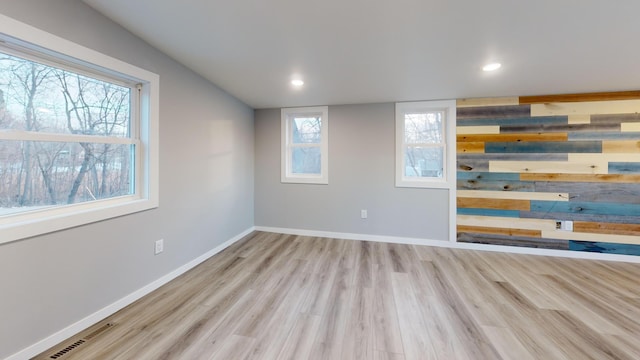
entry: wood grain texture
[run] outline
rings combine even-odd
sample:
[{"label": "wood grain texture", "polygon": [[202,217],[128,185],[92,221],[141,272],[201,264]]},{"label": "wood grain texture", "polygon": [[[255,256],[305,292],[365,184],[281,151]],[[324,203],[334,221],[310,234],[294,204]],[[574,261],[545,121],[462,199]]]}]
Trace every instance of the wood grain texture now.
[{"label": "wood grain texture", "polygon": [[621,141],[625,140],[627,141],[640,139],[640,132],[631,132],[609,131],[582,131],[580,132],[573,132],[569,133],[569,141],[591,140],[612,141]]},{"label": "wood grain texture", "polygon": [[535,153],[539,154],[552,153],[602,153],[602,141],[580,141],[560,142],[554,141],[550,142],[544,141],[538,142],[487,142],[485,145],[485,153]]},{"label": "wood grain texture", "polygon": [[540,133],[575,132],[600,132],[604,131],[615,132],[619,132],[621,125],[614,123],[602,123],[580,124],[570,124],[559,121],[555,122],[542,123],[538,121],[524,121],[524,119],[518,124],[507,124],[501,125],[501,133]]},{"label": "wood grain texture", "polygon": [[617,183],[636,183],[640,182],[640,175],[614,174],[578,174],[556,173],[522,173],[519,178],[523,181],[543,181],[566,182],[572,183],[577,182],[594,182]]},{"label": "wood grain texture", "polygon": [[[634,216],[605,215],[599,214],[569,213],[556,212],[552,210],[553,211],[539,212],[531,212],[519,211],[518,214],[520,218],[527,219],[562,219],[575,221],[596,222],[603,222],[621,224],[640,224],[640,217]],[[467,214],[470,215],[478,215],[476,214]],[[506,215],[502,216],[506,218]]]},{"label": "wood grain texture", "polygon": [[602,141],[602,153],[636,153],[640,152],[640,140],[628,140],[624,141]]},{"label": "wood grain texture", "polygon": [[457,231],[460,232],[474,233],[491,234],[514,236],[537,237],[541,237],[541,230],[526,230],[518,229],[498,228],[490,227],[468,226],[461,225],[457,227]]},{"label": "wood grain texture", "polygon": [[497,97],[495,98],[470,98],[458,99],[456,106],[459,108],[473,107],[492,106],[504,106],[519,105],[520,102],[518,97]]},{"label": "wood grain texture", "polygon": [[640,162],[628,162],[609,162],[608,167],[608,173],[615,174],[640,174]]},{"label": "wood grain texture", "polygon": [[625,244],[640,245],[640,236],[625,235],[601,234],[561,231],[560,230],[556,231],[542,230],[542,237],[549,238],[583,241],[596,242],[604,242]]},{"label": "wood grain texture", "polygon": [[505,191],[496,191],[474,190],[457,190],[457,196],[461,198],[474,198],[497,199],[526,200],[535,200],[558,201],[569,201],[569,193],[545,192],[541,191],[533,192]]},{"label": "wood grain texture", "polygon": [[556,141],[563,142],[568,140],[568,133],[527,133],[517,134],[519,133],[501,134],[498,133],[494,134],[485,133],[469,134],[471,133],[464,134],[458,133],[457,138],[457,143],[464,142],[540,142],[551,142]]},{"label": "wood grain texture", "polygon": [[573,102],[583,102],[621,100],[629,100],[640,99],[640,91],[623,91],[619,92],[601,92],[589,93],[567,94],[532,96],[519,96],[519,104],[539,104],[550,103]]},{"label": "wood grain texture", "polygon": [[456,118],[462,123],[467,123],[467,120],[488,119],[504,119],[523,118],[530,117],[530,105],[497,105],[495,106],[464,107],[457,110]]},{"label": "wood grain texture", "polygon": [[526,182],[502,180],[486,180],[481,178],[477,179],[460,180],[458,177],[457,185],[458,191],[471,190],[500,191],[533,192],[535,189],[534,182]]},{"label": "wood grain texture", "polygon": [[484,153],[485,147],[485,143],[483,142],[458,142],[456,146],[457,148],[457,153]]},{"label": "wood grain texture", "polygon": [[508,235],[492,234],[477,233],[457,232],[457,242],[484,244],[500,245],[504,246],[519,247],[541,248],[559,250],[570,250],[570,240],[548,239],[539,236],[537,237],[529,237]]},{"label": "wood grain texture", "polygon": [[569,115],[568,118],[568,123],[571,124],[587,124],[591,123],[591,115],[585,114],[587,115]]},{"label": "wood grain texture", "polygon": [[568,182],[546,181],[542,182],[534,182],[536,192],[548,193],[552,192],[569,193],[567,198],[573,201],[588,202],[619,203],[630,203],[628,204],[640,203],[640,189],[637,183],[621,183],[599,182]]},{"label": "wood grain texture", "polygon": [[[583,358],[606,359],[637,359],[640,355],[640,344],[636,340],[640,327],[640,286],[640,265],[404,245],[273,234],[257,232],[105,320],[116,325],[60,357],[65,360],[93,359],[381,359],[421,360],[426,359],[566,359]],[[329,294],[313,315],[309,300],[324,293],[327,285]],[[34,359],[48,359],[57,346]]]},{"label": "wood grain texture", "polygon": [[627,123],[640,123],[640,113],[630,113],[628,114],[608,114],[592,115],[591,118],[592,122],[603,123],[614,123],[618,124]]},{"label": "wood grain texture", "polygon": [[551,219],[537,219],[515,218],[488,216],[457,215],[457,222],[458,226],[471,226],[488,227],[505,228],[529,230],[555,230],[555,220]]},{"label": "wood grain texture", "polygon": [[488,126],[456,126],[456,132],[458,135],[467,134],[500,134],[500,126],[496,125],[492,125]]},{"label": "wood grain texture", "polygon": [[640,112],[640,100],[635,99],[631,100],[592,101],[578,102],[546,102],[542,104],[531,104],[531,116],[543,116],[580,115],[587,114],[591,115],[604,114],[627,114]]},{"label": "wood grain texture", "polygon": [[513,210],[530,211],[530,201],[526,200],[499,199],[477,198],[473,198],[457,197],[457,207],[462,208],[471,208],[490,209]]},{"label": "wood grain texture", "polygon": [[614,223],[598,222],[594,222],[574,221],[574,231],[577,232],[591,233],[608,234],[627,235],[640,236],[640,224],[624,224]]},{"label": "wood grain texture", "polygon": [[584,159],[569,162],[555,161],[490,161],[487,168],[492,172],[504,172],[519,173],[523,174],[528,173],[553,173],[576,174],[607,174],[609,171],[609,165],[606,160],[598,159]]},{"label": "wood grain texture", "polygon": [[536,130],[536,126],[540,129],[556,127],[565,130],[583,127],[605,127],[615,129],[619,129],[620,125],[616,124],[580,125],[569,125],[567,115],[551,116],[547,116],[531,117],[528,115],[524,117],[475,117],[467,119],[461,118],[456,119],[458,127],[475,126],[500,126],[501,133],[508,129],[520,126],[532,132]]}]

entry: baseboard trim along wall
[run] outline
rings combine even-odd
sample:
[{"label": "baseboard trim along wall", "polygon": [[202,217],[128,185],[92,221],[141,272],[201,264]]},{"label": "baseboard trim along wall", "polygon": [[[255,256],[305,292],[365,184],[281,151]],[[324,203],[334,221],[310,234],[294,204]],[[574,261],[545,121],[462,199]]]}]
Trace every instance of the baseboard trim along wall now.
[{"label": "baseboard trim along wall", "polygon": [[160,278],[113,303],[46,338],[10,356],[5,360],[20,360],[33,357],[91,326],[122,309],[181,275],[255,231],[259,231],[295,235],[343,239],[416,245],[475,250],[572,258],[640,263],[640,256],[556,250],[467,243],[461,243],[442,240],[363,234],[359,234],[272,227],[256,226],[246,230],[206,253]]},{"label": "baseboard trim along wall", "polygon": [[35,356],[93,325],[129,305],[188,271],[253,232],[255,228],[251,227],[204,254],[184,265],[126,296],[90,315],[42,340],[8,357],[4,360],[21,360],[34,357]]},{"label": "baseboard trim along wall", "polygon": [[304,236],[323,237],[351,240],[357,240],[415,245],[420,245],[451,248],[512,253],[559,257],[598,260],[625,262],[634,263],[640,263],[640,256],[574,251],[533,248],[483,244],[454,242],[446,240],[436,240],[416,238],[374,235],[320,231],[299,229],[266,227],[256,225],[255,230],[260,231]]}]

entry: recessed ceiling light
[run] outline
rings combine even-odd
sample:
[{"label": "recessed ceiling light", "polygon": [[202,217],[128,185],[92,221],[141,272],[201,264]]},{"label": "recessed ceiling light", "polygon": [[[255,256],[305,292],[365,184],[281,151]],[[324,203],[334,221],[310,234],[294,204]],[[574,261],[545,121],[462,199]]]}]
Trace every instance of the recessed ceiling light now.
[{"label": "recessed ceiling light", "polygon": [[497,70],[503,66],[499,63],[491,63],[486,65],[482,68],[484,72],[489,72]]},{"label": "recessed ceiling light", "polygon": [[304,85],[304,81],[303,81],[299,79],[296,79],[291,81],[291,84],[296,87],[302,87],[300,86]]}]

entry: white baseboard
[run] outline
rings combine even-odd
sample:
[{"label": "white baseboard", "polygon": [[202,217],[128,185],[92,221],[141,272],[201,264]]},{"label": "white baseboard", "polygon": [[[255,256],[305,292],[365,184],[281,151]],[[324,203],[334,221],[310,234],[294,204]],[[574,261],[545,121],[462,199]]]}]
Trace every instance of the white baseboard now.
[{"label": "white baseboard", "polygon": [[496,245],[469,243],[452,242],[447,240],[437,240],[364,234],[345,233],[321,231],[298,229],[256,226],[254,230],[259,231],[305,236],[324,237],[342,239],[405,244],[430,246],[484,251],[503,252],[510,253],[536,255],[571,258],[640,263],[640,256],[586,252],[580,251],[559,250]]},{"label": "white baseboard", "polygon": [[22,360],[31,358],[67,339],[122,309],[181,275],[243,238],[255,230],[255,228],[251,227],[204,254],[164,276],[109,305],[65,328],[46,338],[8,357],[4,360]]}]

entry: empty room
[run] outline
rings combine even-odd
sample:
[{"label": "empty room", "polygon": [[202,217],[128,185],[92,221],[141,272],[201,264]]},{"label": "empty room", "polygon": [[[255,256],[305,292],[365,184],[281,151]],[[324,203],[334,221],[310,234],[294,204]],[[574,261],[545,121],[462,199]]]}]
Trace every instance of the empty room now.
[{"label": "empty room", "polygon": [[398,1],[34,0],[0,0],[0,360],[146,359],[366,359],[379,360],[466,359],[640,359],[640,57],[637,1],[539,1],[535,2],[415,0]]}]

